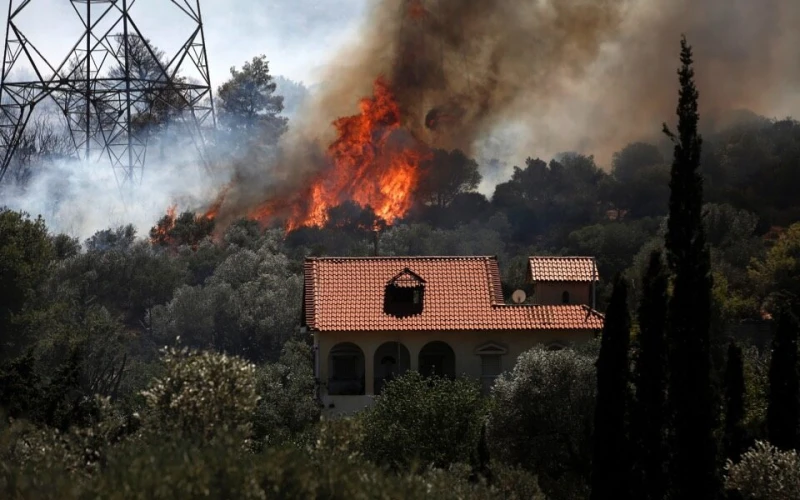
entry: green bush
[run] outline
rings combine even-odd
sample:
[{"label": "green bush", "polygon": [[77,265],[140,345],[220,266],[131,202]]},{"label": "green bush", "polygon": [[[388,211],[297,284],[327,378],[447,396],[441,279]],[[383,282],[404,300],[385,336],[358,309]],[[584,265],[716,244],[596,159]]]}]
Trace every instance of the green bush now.
[{"label": "green bush", "polygon": [[416,463],[421,466],[446,467],[454,463],[470,461],[476,448],[484,415],[484,407],[479,385],[474,381],[463,378],[452,380],[437,377],[425,378],[416,372],[410,372],[387,384],[382,394],[376,398],[374,405],[364,413],[364,455],[375,462],[401,468]]},{"label": "green bush", "polygon": [[256,387],[255,366],[238,358],[207,351],[195,351],[185,348],[169,348],[164,351],[165,374],[160,378],[155,379],[143,394],[149,410],[147,424],[161,433],[176,436],[185,436],[190,439],[202,438],[207,439],[232,433],[245,437],[250,437],[252,416],[258,401]]},{"label": "green bush", "polygon": [[275,363],[268,363],[258,369],[257,376],[257,387],[259,398],[254,417],[254,438],[259,446],[280,444],[287,440],[299,436],[320,420],[321,408],[315,396],[316,381],[313,370],[313,353],[310,346],[300,341],[292,340],[284,345],[283,352],[279,361]]},{"label": "green bush", "polygon": [[726,489],[737,491],[744,499],[761,500],[792,500],[800,498],[800,457],[795,450],[783,452],[766,442],[757,441],[754,447],[744,453],[739,463],[735,464],[728,460],[725,468],[727,472]]},{"label": "green bush", "polygon": [[539,476],[540,483],[548,495],[557,498],[579,497],[586,492],[591,464],[591,439],[596,390],[595,357],[572,350],[549,351],[542,347],[537,347],[520,355],[514,370],[497,381],[492,392],[492,402],[488,428],[490,448],[494,457],[507,463],[521,466]]}]

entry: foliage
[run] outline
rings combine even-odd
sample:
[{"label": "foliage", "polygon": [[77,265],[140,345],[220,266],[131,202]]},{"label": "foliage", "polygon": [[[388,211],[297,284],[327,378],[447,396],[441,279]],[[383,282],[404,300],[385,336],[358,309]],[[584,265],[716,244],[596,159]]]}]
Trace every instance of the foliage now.
[{"label": "foliage", "polygon": [[600,217],[597,202],[601,183],[606,175],[595,164],[593,158],[572,153],[561,156],[560,161],[554,160],[548,164],[539,159],[527,158],[525,170],[515,166],[511,179],[507,182],[498,184],[492,198],[492,204],[496,209],[505,211],[512,227],[514,239],[524,243],[532,243],[536,237],[553,231],[555,240],[560,240],[570,232],[566,228],[580,227],[598,221]]},{"label": "foliage", "polygon": [[321,408],[315,397],[316,383],[313,370],[314,355],[310,345],[297,340],[289,340],[284,346],[280,360],[275,363],[268,363],[258,369],[256,376],[259,401],[254,414],[254,439],[262,446],[284,442],[306,431],[320,419]]},{"label": "foliage", "polygon": [[257,251],[236,248],[217,266],[212,276],[207,279],[204,285],[191,286],[185,285],[177,289],[172,300],[164,306],[154,308],[152,315],[153,332],[166,344],[179,337],[189,346],[200,348],[214,348],[258,362],[277,358],[283,343],[292,336],[299,323],[302,278],[294,273],[285,255],[272,253],[268,244]]},{"label": "foliage", "polygon": [[591,477],[591,499],[615,498],[621,499],[630,497],[630,464],[629,447],[626,423],[628,399],[629,365],[628,354],[630,338],[630,317],[627,301],[627,284],[618,274],[614,281],[614,290],[606,313],[599,356],[597,362],[597,402],[594,415],[594,442],[593,465]]},{"label": "foliage", "polygon": [[669,397],[674,419],[674,452],[671,460],[674,493],[679,497],[699,496],[703,498],[712,498],[717,494],[716,453],[714,435],[714,404],[711,383],[710,331],[711,327],[711,293],[712,285],[709,253],[702,221],[703,179],[699,172],[702,139],[698,133],[697,90],[694,83],[692,50],[684,37],[681,41],[681,67],[679,71],[678,134],[674,135],[664,124],[664,131],[674,144],[674,157],[671,172],[668,229],[666,239],[667,260],[674,277],[668,317],[668,338],[671,345]]},{"label": "foliage", "polygon": [[194,249],[206,238],[210,236],[214,228],[215,223],[213,219],[200,215],[196,215],[191,212],[184,212],[176,218],[169,214],[162,217],[158,222],[156,226],[151,229],[150,234],[151,242],[155,245],[177,247],[186,245]]},{"label": "foliage", "polygon": [[667,417],[666,412],[668,373],[667,361],[668,355],[665,328],[667,313],[667,301],[668,277],[660,251],[652,251],[642,285],[643,290],[637,313],[639,326],[638,347],[633,376],[635,395],[630,414],[630,432],[633,466],[632,492],[635,498],[650,499],[663,499],[666,494],[667,484],[666,468],[668,453],[666,438]]},{"label": "foliage", "polygon": [[481,180],[477,162],[469,158],[460,150],[447,151],[438,149],[433,152],[432,157],[421,166],[426,176],[426,182],[420,188],[418,195],[420,199],[425,200],[440,208],[446,207],[452,203],[458,194],[475,190]]},{"label": "foliage", "polygon": [[579,497],[588,493],[591,458],[591,440],[596,393],[595,358],[570,350],[549,351],[542,347],[536,347],[522,354],[512,372],[497,380],[493,389],[488,431],[491,453],[497,459],[509,464],[521,466],[539,476],[539,481],[548,497],[557,499]]},{"label": "foliage", "polygon": [[48,236],[44,220],[40,217],[32,221],[27,214],[0,208],[0,284],[0,329],[3,333],[0,343],[0,360],[7,359],[21,353],[24,349],[27,342],[23,325],[26,308],[29,308],[37,290],[47,278],[53,253],[52,243]]},{"label": "foliage", "polygon": [[766,420],[769,385],[770,353],[768,349],[764,352],[760,352],[754,345],[743,349],[744,368],[746,389],[745,412],[745,424],[748,429],[749,434],[757,436],[764,434],[763,430],[766,425]]},{"label": "foliage", "polygon": [[243,65],[241,70],[230,68],[231,78],[220,86],[216,94],[220,123],[230,136],[228,139],[234,153],[241,155],[246,153],[246,149],[255,149],[274,146],[287,127],[287,119],[278,116],[283,109],[283,97],[275,94],[276,84],[269,72],[269,66],[265,55],[255,57]]},{"label": "foliage", "polygon": [[764,261],[755,261],[750,271],[751,277],[759,288],[767,309],[774,312],[778,307],[785,304],[791,308],[796,315],[800,312],[800,223],[792,225],[781,235],[776,243],[768,252]]},{"label": "foliage", "polygon": [[724,443],[725,457],[737,461],[744,450],[746,437],[744,428],[745,406],[745,386],[743,360],[741,348],[732,341],[728,347],[727,364],[725,374],[725,430]]},{"label": "foliage", "polygon": [[474,381],[463,378],[453,380],[437,377],[426,378],[416,372],[409,372],[386,385],[374,404],[364,415],[364,456],[378,463],[389,465],[396,468],[407,467],[415,463],[421,466],[447,467],[451,464],[469,462],[477,446],[483,417],[483,409],[479,385]]},{"label": "foliage", "polygon": [[730,459],[726,465],[727,474],[726,485],[728,489],[737,491],[743,498],[755,500],[787,500],[800,498],[800,458],[795,450],[784,452],[764,441],[758,441],[753,448],[744,453],[740,461],[734,464]]},{"label": "foliage", "polygon": [[147,415],[150,425],[161,435],[180,436],[184,439],[212,439],[218,436],[233,435],[249,437],[251,430],[251,417],[258,403],[255,366],[237,358],[207,351],[193,351],[187,348],[168,348],[162,353],[166,371],[161,378],[155,379],[143,394],[149,411]]},{"label": "foliage", "polygon": [[767,429],[770,442],[778,448],[786,450],[800,447],[800,436],[797,429],[800,424],[800,387],[798,357],[798,325],[796,317],[789,310],[780,310],[777,315],[772,347],[771,361],[769,371],[769,395],[767,413]]}]

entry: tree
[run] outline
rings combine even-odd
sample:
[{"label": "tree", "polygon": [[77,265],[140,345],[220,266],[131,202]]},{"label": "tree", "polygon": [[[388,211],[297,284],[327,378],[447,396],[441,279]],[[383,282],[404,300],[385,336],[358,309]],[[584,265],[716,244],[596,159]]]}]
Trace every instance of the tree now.
[{"label": "tree", "polygon": [[755,261],[750,271],[750,277],[756,284],[760,292],[760,296],[764,298],[764,304],[767,309],[774,312],[787,307],[795,316],[800,315],[800,223],[790,225],[768,252],[763,262]]},{"label": "tree", "polygon": [[540,483],[548,498],[561,499],[587,497],[591,466],[591,439],[597,388],[595,364],[595,357],[569,349],[550,351],[541,345],[521,354],[512,372],[498,379],[492,391],[488,435],[492,456],[510,464],[519,464],[539,476]]},{"label": "tree", "polygon": [[260,398],[254,414],[254,437],[264,444],[273,446],[295,436],[311,427],[314,423],[319,422],[321,408],[315,396],[316,383],[313,369],[314,353],[308,344],[295,340],[290,340],[284,344],[280,360],[276,363],[267,363],[257,371],[257,387]]},{"label": "tree", "polygon": [[259,143],[265,146],[274,146],[280,136],[286,129],[287,119],[279,116],[283,109],[283,97],[275,94],[276,84],[270,74],[266,56],[261,55],[244,64],[240,72],[234,67],[230,68],[231,78],[220,86],[217,92],[217,96],[220,124],[227,130],[232,147],[236,150]]},{"label": "tree", "polygon": [[[110,70],[109,77],[120,79],[129,77],[136,83],[132,89],[132,103],[131,132],[135,135],[154,135],[161,131],[172,120],[189,107],[189,99],[169,82],[183,83],[186,79],[179,75],[171,75],[167,73],[168,62],[163,51],[152,45],[151,41],[136,34],[130,34],[126,37],[122,34],[117,34],[118,64]],[[128,67],[125,66],[125,53],[128,57]]]},{"label": "tree", "polygon": [[461,150],[445,151],[447,150],[435,149],[431,158],[424,162],[421,167],[425,173],[423,182],[419,188],[418,196],[423,200],[427,200],[436,207],[443,208],[449,206],[458,194],[474,191],[477,187],[481,180],[477,162],[466,156]]},{"label": "tree", "polygon": [[617,180],[624,183],[633,181],[639,172],[644,169],[662,164],[665,160],[657,147],[651,144],[640,142],[636,142],[627,145],[621,151],[613,153],[612,160],[612,176]]},{"label": "tree", "polygon": [[730,342],[728,350],[727,363],[725,374],[725,404],[726,412],[724,444],[725,448],[725,458],[738,461],[745,447],[745,431],[744,427],[745,409],[745,387],[743,357],[741,348],[734,342]]},{"label": "tree", "polygon": [[431,465],[442,468],[457,463],[468,463],[479,440],[483,410],[480,386],[474,381],[463,378],[452,380],[439,377],[426,378],[417,372],[408,373],[388,383],[364,416],[365,435],[364,448],[365,456],[376,462],[396,467],[406,467],[417,461],[423,466]]},{"label": "tree", "polygon": [[627,302],[627,285],[619,274],[614,278],[614,288],[606,315],[602,336],[600,353],[597,362],[597,403],[594,419],[594,446],[592,476],[591,499],[596,500],[608,498],[622,499],[630,497],[630,473],[626,426],[626,410],[628,375],[628,352],[630,336],[630,319]]},{"label": "tree", "polygon": [[634,466],[633,497],[648,500],[659,500],[665,497],[667,490],[666,464],[668,451],[666,445],[666,406],[668,375],[667,370],[667,346],[664,332],[667,313],[667,296],[668,276],[662,262],[662,252],[657,250],[652,252],[642,285],[643,291],[637,313],[639,326],[638,351],[634,372],[635,398],[631,411],[630,424]]},{"label": "tree", "polygon": [[710,342],[712,281],[710,271],[710,258],[702,222],[703,180],[699,172],[702,139],[698,133],[697,91],[694,82],[692,51],[684,36],[681,41],[681,57],[682,66],[679,71],[678,133],[676,137],[664,123],[664,133],[674,142],[674,155],[671,171],[668,227],[665,242],[669,266],[674,277],[672,298],[669,303],[668,330],[670,348],[670,401],[674,422],[674,450],[672,461],[675,494],[680,498],[714,498],[719,490],[716,469],[716,448],[713,433],[715,418],[713,408],[714,402],[711,380]]},{"label": "tree", "polygon": [[0,208],[0,284],[0,332],[0,361],[22,353],[27,342],[24,322],[24,315],[39,288],[48,277],[54,253],[44,220],[40,217],[32,221],[28,214]]},{"label": "tree", "polygon": [[800,440],[798,436],[798,428],[800,413],[798,398],[798,327],[795,318],[789,310],[780,310],[777,315],[775,331],[772,344],[772,353],[769,374],[769,396],[767,414],[767,427],[769,440],[772,444],[780,449],[787,450],[800,448]]}]

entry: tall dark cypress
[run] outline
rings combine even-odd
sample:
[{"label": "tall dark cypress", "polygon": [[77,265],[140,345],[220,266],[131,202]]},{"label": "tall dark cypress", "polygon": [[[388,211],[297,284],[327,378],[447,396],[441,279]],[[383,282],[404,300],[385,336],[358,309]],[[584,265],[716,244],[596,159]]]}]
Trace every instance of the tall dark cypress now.
[{"label": "tall dark cypress", "polygon": [[595,412],[593,465],[591,479],[591,500],[630,498],[630,471],[625,421],[626,415],[628,372],[628,353],[630,338],[630,318],[627,302],[627,286],[621,276],[616,276],[610,302],[606,314],[597,366],[597,403]]},{"label": "tall dark cypress", "polygon": [[710,271],[710,258],[702,223],[703,179],[699,172],[702,139],[698,133],[698,94],[694,82],[692,51],[685,38],[681,38],[681,65],[679,72],[678,134],[673,134],[664,123],[664,131],[674,142],[674,155],[671,172],[668,228],[665,241],[669,266],[673,276],[673,289],[668,308],[668,330],[670,379],[669,398],[673,421],[673,436],[670,469],[673,493],[676,498],[694,498],[713,499],[719,494],[719,480],[716,461],[716,445],[713,433],[715,418],[713,395],[710,378],[710,326],[712,281]]},{"label": "tall dark cypress", "polygon": [[769,372],[769,396],[767,414],[767,428],[769,441],[776,447],[786,450],[800,448],[800,442],[798,435],[799,414],[798,401],[798,327],[792,313],[788,308],[782,308],[777,315],[775,329],[772,344],[771,362]]},{"label": "tall dark cypress", "polygon": [[744,404],[745,390],[744,372],[742,350],[736,343],[731,341],[728,348],[727,362],[725,373],[725,404],[726,410],[724,444],[725,448],[725,459],[731,459],[736,463],[739,459],[741,454],[745,449],[746,433],[744,427],[745,408]]},{"label": "tall dark cypress", "polygon": [[666,471],[667,458],[666,437],[667,359],[667,346],[665,336],[665,325],[667,314],[667,298],[668,278],[660,251],[653,251],[650,256],[647,270],[643,280],[642,296],[637,313],[640,331],[638,337],[638,355],[634,371],[635,399],[631,409],[630,428],[633,456],[633,469],[632,492],[634,498],[646,500],[664,500],[668,485]]}]

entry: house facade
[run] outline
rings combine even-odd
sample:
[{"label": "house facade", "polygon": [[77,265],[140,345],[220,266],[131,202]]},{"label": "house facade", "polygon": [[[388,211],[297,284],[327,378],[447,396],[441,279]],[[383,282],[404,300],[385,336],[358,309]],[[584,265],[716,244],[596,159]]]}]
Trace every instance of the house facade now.
[{"label": "house facade", "polygon": [[316,354],[315,369],[320,385],[320,398],[328,413],[351,413],[368,406],[387,381],[409,370],[452,377],[465,375],[481,380],[486,391],[498,375],[514,367],[518,355],[538,344],[545,344],[557,348],[591,339],[602,329],[603,316],[591,307],[592,293],[597,277],[593,258],[564,258],[546,261],[530,259],[529,278],[534,284],[534,303],[507,304],[501,288],[499,267],[495,257],[475,257],[410,257],[310,258],[306,259],[302,326],[313,334]]}]

